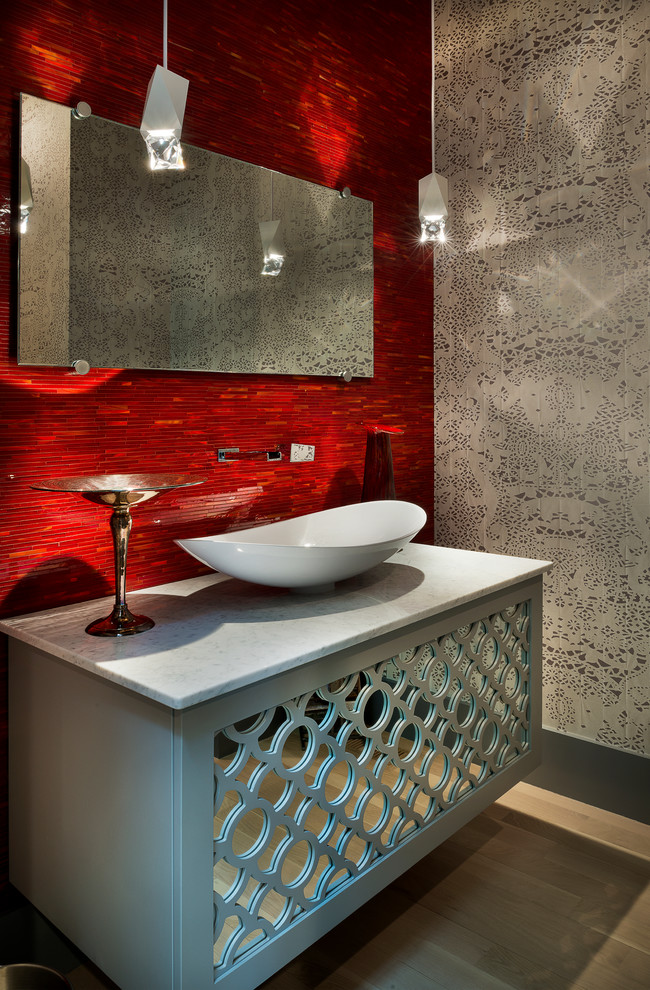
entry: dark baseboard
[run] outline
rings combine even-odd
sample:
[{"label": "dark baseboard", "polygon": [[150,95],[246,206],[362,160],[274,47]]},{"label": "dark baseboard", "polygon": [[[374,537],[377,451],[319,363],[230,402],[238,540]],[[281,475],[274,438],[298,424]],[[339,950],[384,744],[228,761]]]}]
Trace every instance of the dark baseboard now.
[{"label": "dark baseboard", "polygon": [[636,754],[618,750],[551,730],[543,729],[542,764],[525,779],[528,783],[643,823],[650,824],[650,759]]}]

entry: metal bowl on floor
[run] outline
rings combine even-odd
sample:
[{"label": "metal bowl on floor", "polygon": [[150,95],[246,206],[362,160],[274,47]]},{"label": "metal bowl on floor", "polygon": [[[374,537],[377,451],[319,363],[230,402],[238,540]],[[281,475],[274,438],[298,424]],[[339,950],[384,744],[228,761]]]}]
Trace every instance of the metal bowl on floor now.
[{"label": "metal bowl on floor", "polygon": [[0,990],[72,990],[71,985],[65,977],[51,968],[33,964],[12,964],[5,966],[0,966]]}]

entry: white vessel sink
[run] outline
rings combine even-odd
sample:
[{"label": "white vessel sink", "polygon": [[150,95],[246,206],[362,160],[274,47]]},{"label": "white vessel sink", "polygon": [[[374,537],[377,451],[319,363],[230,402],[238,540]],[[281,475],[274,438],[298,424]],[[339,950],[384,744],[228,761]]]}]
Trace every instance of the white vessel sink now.
[{"label": "white vessel sink", "polygon": [[355,576],[384,561],[413,538],[425,524],[427,516],[424,510],[413,503],[396,500],[382,500],[349,505],[308,514],[254,528],[207,537],[177,540],[178,545],[207,566],[231,576],[259,584],[289,588],[319,590],[331,587],[334,582]]}]

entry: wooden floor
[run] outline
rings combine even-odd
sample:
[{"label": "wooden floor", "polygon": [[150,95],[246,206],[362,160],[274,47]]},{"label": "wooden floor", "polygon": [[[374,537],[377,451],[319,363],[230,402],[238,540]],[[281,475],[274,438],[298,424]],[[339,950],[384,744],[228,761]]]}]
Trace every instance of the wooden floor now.
[{"label": "wooden floor", "polygon": [[[568,990],[650,990],[650,827],[523,784],[519,785],[262,986],[267,990]],[[74,990],[114,990],[114,984],[84,966],[68,974]]]}]

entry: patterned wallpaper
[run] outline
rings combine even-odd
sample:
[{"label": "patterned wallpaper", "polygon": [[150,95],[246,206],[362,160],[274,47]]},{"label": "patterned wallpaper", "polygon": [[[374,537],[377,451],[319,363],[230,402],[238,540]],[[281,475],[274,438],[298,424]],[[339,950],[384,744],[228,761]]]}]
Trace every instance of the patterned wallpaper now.
[{"label": "patterned wallpaper", "polygon": [[649,236],[650,190],[647,119],[650,64],[650,5],[644,0],[436,0],[436,169],[450,178],[450,239],[435,261],[435,413],[436,543],[548,559],[556,563],[546,583],[544,646],[545,725],[554,729],[635,753],[650,754],[650,545],[648,440],[650,435]]}]

